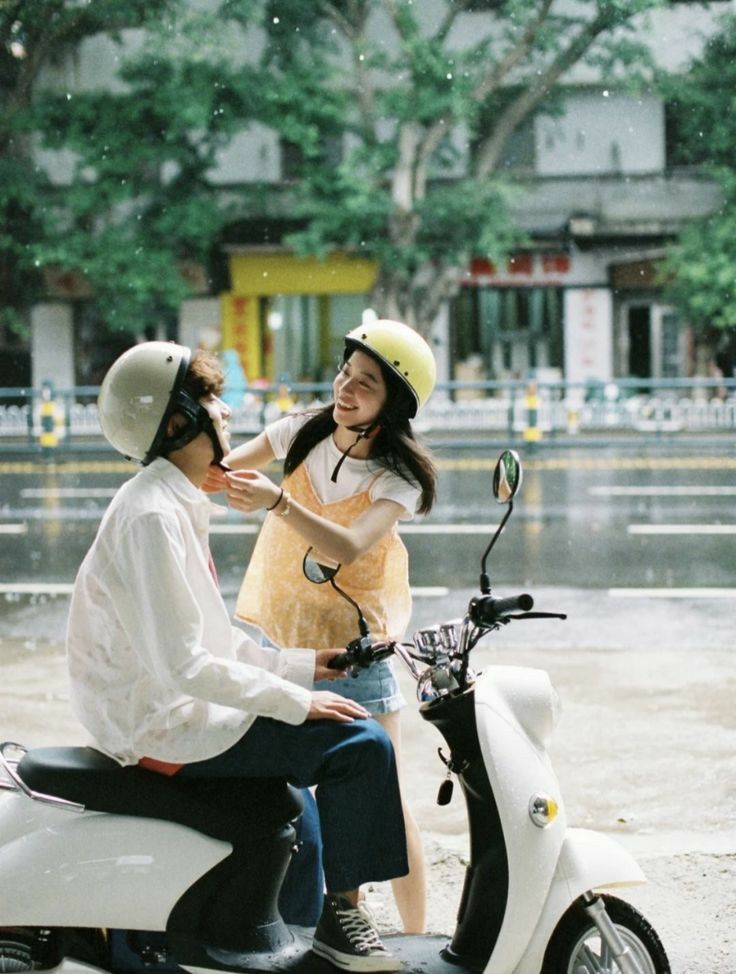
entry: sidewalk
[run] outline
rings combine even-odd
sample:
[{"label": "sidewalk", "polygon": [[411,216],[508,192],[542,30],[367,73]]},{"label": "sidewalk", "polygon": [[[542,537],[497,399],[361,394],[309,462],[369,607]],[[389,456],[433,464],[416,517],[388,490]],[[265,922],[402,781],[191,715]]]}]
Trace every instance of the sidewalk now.
[{"label": "sidewalk", "polygon": [[[646,887],[619,892],[641,909],[659,933],[670,956],[673,974],[736,974],[736,674],[733,651],[733,604],[728,600],[677,602],[641,600],[622,609],[601,590],[542,588],[533,591],[537,608],[568,612],[569,620],[515,623],[488,638],[473,654],[476,670],[498,663],[546,668],[561,695],[564,710],[551,751],[571,824],[612,834],[635,855],[650,880]],[[26,601],[0,604],[0,740],[14,740],[27,745],[84,743],[86,737],[70,712],[61,642],[68,600],[58,597],[38,606]],[[402,782],[425,838],[429,875],[429,927],[434,932],[451,932],[468,854],[463,799],[458,787],[450,805],[440,809],[434,801],[445,772],[436,752],[443,740],[418,714],[412,678],[402,670],[397,673],[408,704],[403,713]],[[459,617],[465,607],[469,591],[415,601],[413,626]],[[387,884],[368,891],[383,924],[395,928],[399,922]]]}]

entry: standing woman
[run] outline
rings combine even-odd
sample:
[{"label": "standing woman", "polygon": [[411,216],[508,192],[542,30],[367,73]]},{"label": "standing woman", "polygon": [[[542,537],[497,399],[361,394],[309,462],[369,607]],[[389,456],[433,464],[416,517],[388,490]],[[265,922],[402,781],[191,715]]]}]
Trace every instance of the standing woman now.
[{"label": "standing woman", "polygon": [[[301,572],[305,550],[312,545],[321,557],[341,564],[339,585],[360,604],[372,635],[378,638],[403,638],[411,613],[407,552],[397,533],[397,522],[430,512],[436,496],[436,469],[430,454],[415,438],[410,422],[435,388],[436,366],[430,347],[418,333],[400,322],[377,320],[353,329],[346,337],[342,363],[333,384],[334,401],[318,410],[284,417],[224,458],[233,472],[224,475],[228,501],[242,511],[268,510],[237,600],[236,617],[259,628],[277,646],[335,647],[357,636],[355,609],[329,587],[310,584]],[[337,691],[360,702],[387,730],[400,763],[401,744],[399,710],[404,703],[390,661],[377,662],[354,679],[339,681]],[[404,802],[410,874],[391,883],[405,932],[425,931],[425,871],[420,831]],[[284,476],[280,487],[258,471],[275,459],[284,459]],[[213,467],[212,479],[222,477]]]}]

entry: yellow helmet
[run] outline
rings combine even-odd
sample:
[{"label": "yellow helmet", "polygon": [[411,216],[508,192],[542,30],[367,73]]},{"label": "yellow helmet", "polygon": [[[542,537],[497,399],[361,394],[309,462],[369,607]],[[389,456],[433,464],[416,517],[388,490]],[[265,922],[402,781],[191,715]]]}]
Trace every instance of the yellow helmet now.
[{"label": "yellow helmet", "polygon": [[385,319],[377,319],[354,328],[345,337],[345,346],[348,353],[357,348],[366,352],[381,362],[402,381],[412,395],[414,406],[410,418],[427,402],[434,388],[436,380],[436,363],[430,346],[418,332],[401,322]]}]

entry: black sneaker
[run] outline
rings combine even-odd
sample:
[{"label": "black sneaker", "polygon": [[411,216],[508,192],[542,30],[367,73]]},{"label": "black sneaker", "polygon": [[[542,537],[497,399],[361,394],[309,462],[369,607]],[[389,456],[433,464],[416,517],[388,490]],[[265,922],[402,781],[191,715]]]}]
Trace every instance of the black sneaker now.
[{"label": "black sneaker", "polygon": [[344,896],[326,894],[321,916],[315,932],[312,947],[313,952],[326,959],[342,970],[360,972],[394,972],[401,969],[401,962],[390,954],[383,945],[375,927],[362,910],[353,907]]}]

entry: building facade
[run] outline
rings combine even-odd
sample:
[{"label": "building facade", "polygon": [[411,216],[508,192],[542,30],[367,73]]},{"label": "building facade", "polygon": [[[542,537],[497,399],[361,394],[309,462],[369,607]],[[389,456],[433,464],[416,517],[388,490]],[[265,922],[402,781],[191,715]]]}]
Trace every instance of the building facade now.
[{"label": "building facade", "polygon": [[[674,170],[668,161],[666,106],[655,92],[636,94],[602,87],[591,71],[577,68],[568,76],[561,110],[552,115],[541,112],[522,125],[507,146],[502,169],[518,188],[513,207],[515,221],[526,233],[530,244],[500,267],[476,258],[458,277],[459,292],[441,312],[432,329],[442,379],[563,378],[574,381],[630,376],[667,378],[692,374],[696,367],[687,324],[664,302],[657,268],[666,244],[688,220],[706,215],[718,206],[717,188],[697,172]],[[229,233],[221,255],[225,285],[213,294],[196,267],[189,269],[196,294],[182,304],[178,318],[160,322],[145,337],[176,338],[186,343],[235,352],[247,382],[320,381],[331,375],[343,333],[361,319],[377,269],[368,261],[337,254],[324,261],[299,258],[280,245],[277,225],[266,248],[242,224]],[[30,382],[37,387],[50,378],[58,388],[98,383],[108,364],[132,338],[106,335],[90,310],[89,291],[77,275],[46,272],[47,298],[32,310]],[[211,180],[228,193],[256,180],[278,186],[289,176],[289,147],[264,125],[252,125],[221,152]],[[700,34],[692,32],[692,5],[674,2],[656,13],[648,40],[657,63],[675,69],[693,56],[728,4],[722,1],[699,13]],[[45,84],[79,89],[116,84],[115,66],[122,52],[101,36],[86,42],[71,62],[54,66]],[[70,177],[70,160],[59,153],[40,153],[38,160],[60,186]],[[131,50],[141,41],[134,31],[124,41]]]}]

